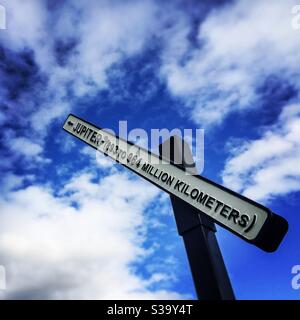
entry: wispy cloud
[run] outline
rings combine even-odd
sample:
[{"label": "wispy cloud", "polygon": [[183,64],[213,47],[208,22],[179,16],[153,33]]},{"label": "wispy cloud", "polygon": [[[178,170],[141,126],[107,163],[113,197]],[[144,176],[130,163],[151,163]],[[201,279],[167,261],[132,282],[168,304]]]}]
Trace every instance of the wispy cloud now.
[{"label": "wispy cloud", "polygon": [[300,82],[297,76],[300,70],[298,55],[300,48],[299,34],[291,28],[291,11],[294,1],[272,1],[274,2],[256,0],[250,2],[242,0],[233,2],[211,12],[204,22],[200,23],[195,43],[189,42],[192,25],[190,20],[180,19],[178,24],[169,32],[169,41],[166,41],[166,49],[163,55],[162,76],[166,79],[170,92],[181,100],[187,109],[190,118],[197,123],[208,126],[222,123],[229,113],[238,112],[248,109],[253,110],[260,105],[260,94],[258,88],[262,86],[270,75],[279,75],[282,82],[288,83],[298,91],[300,87]]},{"label": "wispy cloud", "polygon": [[[13,113],[15,123],[24,124],[16,110],[22,108],[22,119],[26,118],[26,123],[41,137],[47,135],[47,129],[50,123],[65,116],[76,103],[76,99],[85,96],[91,97],[103,90],[108,88],[108,72],[110,68],[124,60],[141,52],[149,42],[156,29],[156,17],[159,7],[154,1],[140,1],[117,2],[113,5],[107,1],[91,1],[87,4],[83,1],[66,1],[61,6],[48,9],[46,1],[2,1],[7,10],[8,18],[8,29],[0,34],[2,45],[2,52],[4,65],[0,73],[2,88],[0,92],[3,104],[8,107],[5,115],[1,113],[0,122],[9,122]],[[20,94],[12,99],[7,84],[9,80],[15,83],[16,76],[22,80],[22,90],[18,90],[18,86],[14,86],[13,91]],[[6,68],[7,64],[19,66],[19,72],[7,72]],[[35,73],[25,75],[26,69],[36,67]]]},{"label": "wispy cloud", "polygon": [[300,189],[300,169],[299,165],[300,161],[300,104],[290,105],[285,107],[280,116],[277,124],[266,129],[262,136],[258,139],[243,142],[232,151],[232,155],[227,161],[222,176],[224,184],[253,199],[264,201],[270,200],[274,196],[287,194]]}]

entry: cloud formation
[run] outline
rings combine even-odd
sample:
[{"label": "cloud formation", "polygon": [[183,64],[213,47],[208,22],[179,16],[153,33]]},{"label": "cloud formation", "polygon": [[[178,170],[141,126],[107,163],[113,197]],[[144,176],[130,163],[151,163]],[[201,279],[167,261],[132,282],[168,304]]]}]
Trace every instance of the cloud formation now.
[{"label": "cloud formation", "polygon": [[[9,1],[1,1],[6,8],[8,16],[8,29],[0,33],[2,48],[2,59],[3,63],[0,73],[1,88],[0,93],[2,100],[5,104],[6,112],[0,114],[0,122],[5,123],[13,121],[21,127],[30,126],[41,138],[47,135],[47,128],[52,122],[65,116],[76,104],[77,99],[84,97],[92,97],[108,87],[108,75],[110,68],[126,59],[139,53],[145,48],[153,35],[156,28],[156,16],[159,8],[154,1],[128,1],[124,2],[116,1],[113,5],[108,1],[97,1],[93,0],[88,3],[81,1],[66,1],[58,6],[49,2],[29,0],[25,2],[20,0]],[[15,111],[22,107],[22,117]],[[9,81],[15,84],[10,90],[8,85]],[[12,73],[7,66],[18,69]],[[16,86],[16,76],[19,80]],[[14,97],[10,96],[13,91]]]},{"label": "cloud formation", "polygon": [[267,201],[278,195],[284,195],[300,189],[300,169],[299,165],[300,161],[300,104],[293,104],[285,107],[280,116],[277,123],[267,129],[259,139],[246,141],[242,143],[232,151],[232,155],[227,161],[222,176],[223,181],[225,185],[253,199],[263,201]]},{"label": "cloud formation", "polygon": [[[49,135],[52,125],[57,126],[71,109],[75,113],[77,108],[86,108],[79,102],[81,98],[89,100],[103,90],[109,90],[109,77],[119,77],[116,66],[142,52],[148,47],[161,26],[158,16],[165,11],[156,1],[88,1],[40,1],[5,0],[1,2],[7,9],[7,30],[0,33],[0,123],[5,129],[1,139],[1,168],[5,173],[1,176],[0,249],[1,263],[7,268],[8,280],[7,291],[1,293],[3,298],[115,298],[182,298],[181,294],[168,289],[170,281],[174,282],[174,276],[166,273],[164,268],[168,265],[167,260],[164,266],[152,262],[150,276],[137,275],[133,266],[152,254],[154,249],[144,247],[147,233],[145,221],[149,222],[149,226],[159,226],[158,220],[146,218],[145,211],[158,194],[152,187],[119,172],[113,167],[111,162],[87,149],[83,148],[78,158],[88,157],[89,165],[81,176],[74,176],[74,171],[82,171],[78,164],[62,164],[60,159],[68,158],[74,147],[74,140],[59,136],[53,142]],[[95,164],[99,164],[106,169],[100,173],[106,177],[99,180],[95,174]],[[55,146],[56,150],[51,162],[46,156]],[[101,106],[96,105],[88,111],[96,113]],[[42,171],[46,172],[46,179],[38,175]],[[62,192],[57,191],[65,181],[65,186]]]},{"label": "cloud formation", "polygon": [[[179,298],[186,297],[169,288],[176,278],[176,273],[170,274],[169,262],[177,272],[175,256],[164,255],[149,259],[157,247],[147,248],[149,227],[164,228],[162,215],[149,219],[155,212],[168,213],[167,198],[157,202],[157,190],[128,175],[119,172],[110,161],[87,147],[77,150],[77,141],[62,134],[52,140],[51,130],[59,128],[67,113],[86,110],[87,114],[97,115],[102,105],[88,103],[101,92],[108,92],[109,99],[120,102],[126,97],[135,97],[137,105],[148,108],[147,101],[152,94],[157,94],[158,108],[148,114],[158,116],[154,123],[162,125],[176,118],[173,108],[183,117],[178,120],[184,126],[185,117],[202,127],[209,128],[224,123],[228,115],[260,108],[266,92],[273,96],[282,89],[283,93],[291,92],[280,106],[278,122],[265,128],[258,139],[247,139],[232,151],[222,174],[223,182],[228,186],[254,199],[268,201],[274,196],[299,190],[299,112],[300,66],[298,60],[300,49],[299,33],[291,28],[291,8],[293,1],[230,1],[197,2],[176,0],[171,3],[152,0],[106,1],[91,0],[87,1],[71,0],[65,1],[1,0],[8,13],[7,30],[0,33],[0,124],[4,129],[0,139],[1,155],[0,169],[5,173],[1,175],[0,220],[0,257],[8,272],[8,290],[2,294],[4,298]],[[146,260],[150,276],[140,275],[133,266]],[[166,106],[159,103],[163,95],[171,97]],[[96,173],[96,165],[102,166],[101,179]],[[269,85],[270,79],[276,79],[275,86]],[[148,116],[146,108],[142,121]],[[147,213],[147,206],[151,207],[151,214]],[[163,118],[168,112],[172,116]],[[76,171],[82,173],[74,177]]]},{"label": "cloud formation", "polygon": [[[145,249],[144,244],[147,234],[147,221],[142,211],[158,196],[158,190],[150,185],[119,172],[115,173],[99,180],[87,172],[73,177],[57,197],[49,187],[32,185],[8,193],[0,199],[1,210],[0,215],[0,243],[1,263],[6,266],[7,278],[7,290],[0,292],[2,298],[21,299],[167,299],[188,297],[168,289],[168,283],[172,280],[158,265],[152,272],[152,276],[148,278],[136,274],[132,264],[143,260],[154,252],[149,249]],[[159,283],[159,289],[151,289],[154,283]]]},{"label": "cloud formation", "polygon": [[298,54],[300,50],[299,34],[291,26],[291,10],[295,1],[273,1],[273,2],[257,0],[249,2],[245,0],[231,2],[217,10],[213,10],[199,27],[194,46],[189,40],[192,26],[189,20],[180,19],[178,24],[168,34],[169,41],[166,42],[166,49],[163,56],[162,76],[166,79],[170,92],[181,100],[185,106],[191,119],[197,123],[207,127],[222,123],[228,114],[245,110],[253,110],[261,105],[259,88],[267,81],[269,76],[279,75],[282,82],[287,84],[299,91],[300,85],[299,77],[300,65],[298,61]]}]

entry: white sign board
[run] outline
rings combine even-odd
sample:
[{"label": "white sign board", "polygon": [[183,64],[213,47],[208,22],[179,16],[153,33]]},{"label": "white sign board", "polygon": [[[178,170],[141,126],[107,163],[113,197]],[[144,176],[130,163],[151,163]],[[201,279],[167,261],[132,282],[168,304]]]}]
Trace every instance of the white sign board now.
[{"label": "white sign board", "polygon": [[273,214],[268,209],[209,180],[200,176],[189,175],[179,167],[139,146],[135,145],[89,123],[73,115],[69,115],[63,127],[64,130],[76,137],[118,162],[165,191],[181,199],[210,217],[218,224],[228,229],[237,235],[249,242],[256,243],[264,226]]}]

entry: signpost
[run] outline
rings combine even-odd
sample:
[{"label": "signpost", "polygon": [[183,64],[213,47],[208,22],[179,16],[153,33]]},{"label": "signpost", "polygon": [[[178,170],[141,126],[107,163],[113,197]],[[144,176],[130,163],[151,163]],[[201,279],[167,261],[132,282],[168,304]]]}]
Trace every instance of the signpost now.
[{"label": "signpost", "polygon": [[[288,225],[285,219],[273,213],[267,208],[201,176],[188,174],[183,164],[175,163],[171,156],[166,156],[162,150],[160,156],[120,138],[115,135],[73,115],[69,115],[63,127],[64,130],[116,161],[171,195],[173,206],[185,204],[185,209],[195,213],[194,217],[201,217],[201,224],[214,231],[214,222],[230,231],[244,240],[268,252],[275,251],[279,245],[288,229]],[[185,220],[185,217],[181,215],[181,219]],[[215,249],[214,254],[219,250]]]},{"label": "signpost", "polygon": [[[195,208],[191,207],[188,203],[172,195],[170,195],[171,201],[179,235],[182,236],[186,250],[194,282],[195,287],[199,300],[234,300],[235,298],[231,284],[215,234],[216,230],[213,220],[209,217]],[[193,164],[193,157],[188,144],[175,135],[160,145],[160,154],[172,161],[176,160],[180,162],[184,170],[187,170],[186,163]],[[193,168],[192,173],[196,174],[197,170]],[[190,165],[189,164],[188,170],[191,171]]]}]

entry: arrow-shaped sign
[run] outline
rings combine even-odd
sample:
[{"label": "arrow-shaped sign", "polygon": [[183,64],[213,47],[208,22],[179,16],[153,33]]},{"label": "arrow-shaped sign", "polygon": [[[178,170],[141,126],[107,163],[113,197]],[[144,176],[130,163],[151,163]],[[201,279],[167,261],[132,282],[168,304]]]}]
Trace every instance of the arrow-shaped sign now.
[{"label": "arrow-shaped sign", "polygon": [[288,225],[285,219],[273,213],[267,208],[245,197],[211,181],[201,176],[197,176],[188,174],[178,165],[170,162],[155,154],[147,150],[122,139],[113,134],[98,127],[73,115],[69,115],[63,127],[64,130],[118,162],[163,190],[185,201],[213,219],[216,223],[232,232],[246,241],[255,245],[266,251],[271,252],[276,250],[288,229]]}]

